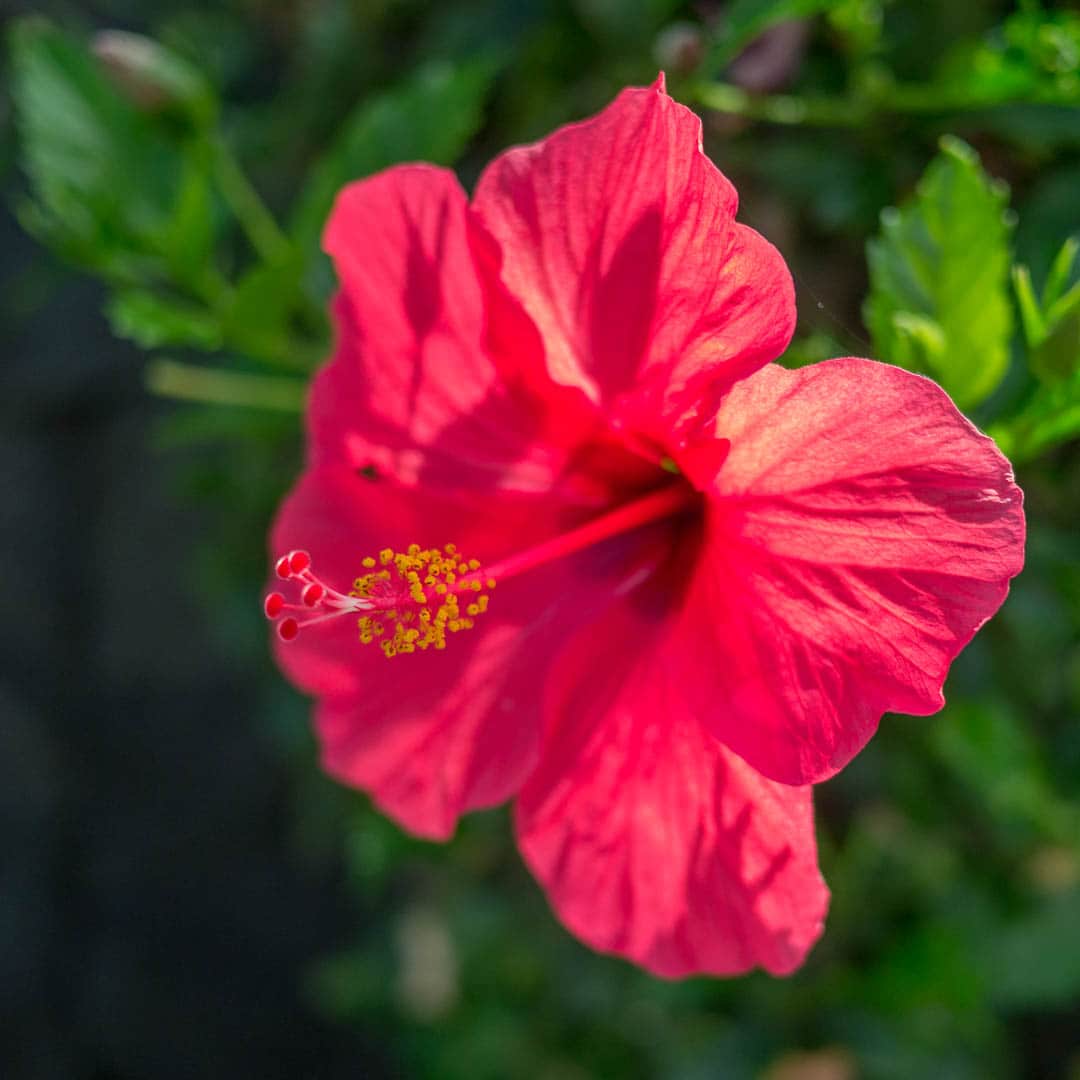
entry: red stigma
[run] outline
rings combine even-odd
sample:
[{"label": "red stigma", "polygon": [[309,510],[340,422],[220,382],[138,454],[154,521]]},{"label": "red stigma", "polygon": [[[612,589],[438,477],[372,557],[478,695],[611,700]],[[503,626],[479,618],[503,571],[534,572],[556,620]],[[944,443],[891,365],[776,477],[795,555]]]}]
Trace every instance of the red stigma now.
[{"label": "red stigma", "polygon": [[276,622],[277,637],[286,642],[293,641],[304,627],[326,622],[344,615],[361,616],[371,611],[376,605],[372,599],[340,592],[315,576],[311,568],[311,558],[307,551],[293,550],[277,559],[274,564],[274,572],[280,578],[291,583],[284,592],[272,591],[265,596],[263,605],[265,617]]}]

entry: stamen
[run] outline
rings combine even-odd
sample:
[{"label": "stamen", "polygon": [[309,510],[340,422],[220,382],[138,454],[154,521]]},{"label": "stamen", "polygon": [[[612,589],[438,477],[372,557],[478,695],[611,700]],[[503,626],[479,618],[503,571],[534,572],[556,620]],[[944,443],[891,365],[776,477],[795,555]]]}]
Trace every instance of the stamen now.
[{"label": "stamen", "polygon": [[264,599],[264,613],[273,622],[287,611],[301,613],[286,615],[276,623],[281,640],[292,641],[301,630],[348,615],[358,616],[359,641],[363,644],[377,643],[387,657],[429,649],[445,649],[447,634],[473,628],[475,619],[487,611],[491,592],[497,581],[512,577],[633,529],[692,510],[701,499],[688,484],[680,483],[656,490],[563,534],[554,537],[483,569],[477,560],[464,558],[450,542],[442,548],[424,549],[413,543],[403,553],[387,548],[359,560],[364,572],[354,580],[352,590],[346,595],[315,576],[307,551],[293,550],[275,561],[275,572],[280,579],[294,583],[300,603],[289,603],[280,592],[271,592]]},{"label": "stamen", "polygon": [[[489,598],[479,577],[480,562],[462,557],[453,544],[427,550],[414,543],[403,554],[388,548],[359,562],[366,572],[357,577],[348,596],[315,576],[308,553],[294,550],[275,562],[277,576],[296,584],[300,603],[288,603],[282,593],[272,592],[264,599],[264,612],[272,622],[288,611],[305,613],[302,619],[290,614],[276,623],[279,638],[291,642],[301,630],[349,614],[358,615],[359,636],[361,644],[377,643],[387,657],[433,648],[445,649],[447,634],[473,628],[475,618],[487,610]],[[468,595],[463,612],[461,597]],[[488,588],[494,587],[494,580],[488,579]]]}]

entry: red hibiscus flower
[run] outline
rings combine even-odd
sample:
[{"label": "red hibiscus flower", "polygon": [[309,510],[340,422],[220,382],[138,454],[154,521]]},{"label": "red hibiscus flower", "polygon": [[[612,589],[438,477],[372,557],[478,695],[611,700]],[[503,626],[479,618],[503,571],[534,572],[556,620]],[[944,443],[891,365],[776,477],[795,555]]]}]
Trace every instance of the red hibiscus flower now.
[{"label": "red hibiscus flower", "polygon": [[776,249],[736,220],[736,191],[703,154],[699,121],[657,85],[624,91],[602,114],[495,159],[469,202],[452,173],[424,165],[398,166],[341,193],[324,238],[339,275],[336,354],[314,382],[309,412],[310,465],[282,508],[271,539],[294,603],[272,593],[266,612],[278,620],[280,665],[314,697],[325,766],[419,836],[447,838],[461,813],[514,798],[521,851],[566,925],[595,948],[623,955],[663,976],[794,970],[820,933],[829,896],[817,869],[810,784],[830,777],[866,744],[885,710],[924,715],[938,711],[949,663],[1003,600],[1022,562],[1024,519],[1009,464],[931,381],[866,359],[838,359],[793,372],[774,365],[796,323],[791,279]]}]

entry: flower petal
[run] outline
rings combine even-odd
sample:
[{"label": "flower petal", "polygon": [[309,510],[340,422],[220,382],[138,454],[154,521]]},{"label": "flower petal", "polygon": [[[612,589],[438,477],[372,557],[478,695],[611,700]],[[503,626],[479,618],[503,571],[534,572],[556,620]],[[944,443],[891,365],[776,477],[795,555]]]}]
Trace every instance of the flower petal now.
[{"label": "flower petal", "polygon": [[[484,304],[465,233],[465,196],[452,172],[425,165],[400,166],[346,187],[338,199],[324,238],[343,285],[334,307],[338,333],[335,356],[314,381],[309,416],[313,460],[372,467],[403,482],[447,489],[496,487],[519,492],[547,491],[569,498],[602,502],[610,496],[605,479],[643,470],[647,465],[598,431],[595,417],[579,417],[506,382],[486,353]],[[581,447],[590,442],[589,460],[581,461]]]},{"label": "flower petal", "polygon": [[[627,550],[613,540],[605,546],[498,584],[474,629],[454,635],[445,649],[386,659],[375,645],[360,645],[355,619],[348,617],[305,629],[290,643],[277,642],[277,660],[296,685],[321,698],[316,717],[326,769],[341,780],[369,791],[380,807],[414,833],[445,839],[463,811],[498,804],[516,791],[535,762],[540,724],[539,700],[547,666],[564,645],[567,626],[604,608],[626,577],[639,572],[641,559],[651,557],[647,545]],[[387,546],[400,551],[413,541],[427,547],[453,541],[464,554],[490,564],[513,551],[524,536],[541,541],[562,527],[562,508],[550,502],[490,493],[469,499],[372,480],[340,466],[324,466],[306,474],[282,507],[271,538],[275,554],[299,547],[310,552],[317,575],[344,592],[360,571],[360,559]]]},{"label": "flower petal", "polygon": [[733,221],[738,201],[734,189],[701,150],[701,121],[666,95],[660,79],[652,88],[627,89],[597,117],[561,129],[541,142],[505,152],[482,174],[472,203],[482,267],[490,289],[493,340],[513,347],[513,363],[536,383],[543,378],[573,387],[617,421],[660,438],[686,411],[715,398],[725,386],[778,356],[795,327],[792,281],[780,254],[754,231]]},{"label": "flower petal", "polygon": [[787,783],[819,782],[842,768],[870,738],[885,710],[927,715],[943,707],[942,687],[951,661],[1004,600],[1010,579],[1023,567],[1023,502],[1008,462],[959,412],[935,383],[890,366],[848,357],[793,371],[773,366],[731,389],[716,417],[716,433],[731,440],[731,449],[710,490],[711,512],[696,577],[674,635],[680,649],[695,656],[685,667],[702,673],[687,692],[716,735],[763,774]]},{"label": "flower petal", "polygon": [[[516,802],[519,839],[524,858],[545,887],[560,919],[592,947],[624,956],[664,977],[698,974],[733,975],[759,965],[778,975],[795,970],[820,933],[829,894],[817,869],[811,788],[782,786],[766,779],[711,737],[684,707],[679,668],[653,661],[648,643],[663,622],[629,601],[580,634],[554,671],[546,702],[547,729],[542,761]],[[645,647],[626,649],[631,640]]]}]

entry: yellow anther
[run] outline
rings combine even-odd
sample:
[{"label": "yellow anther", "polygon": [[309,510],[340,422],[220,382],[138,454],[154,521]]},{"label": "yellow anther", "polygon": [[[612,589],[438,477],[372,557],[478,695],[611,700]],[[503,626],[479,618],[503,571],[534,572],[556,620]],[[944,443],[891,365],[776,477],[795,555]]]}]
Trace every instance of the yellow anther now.
[{"label": "yellow anther", "polygon": [[488,578],[485,583],[488,590],[496,588],[496,581],[492,578]]},{"label": "yellow anther", "polygon": [[[447,634],[473,628],[475,618],[487,609],[488,596],[478,595],[483,587],[480,580],[474,576],[482,564],[460,555],[452,544],[441,550],[437,548],[423,549],[417,544],[410,544],[403,553],[387,548],[361,561],[366,572],[355,579],[353,595],[370,601],[371,613],[358,618],[359,639],[362,644],[376,642],[387,657],[435,648],[445,649]],[[434,609],[429,602],[433,597],[437,605]],[[467,596],[469,603],[460,600],[460,595]]]}]

